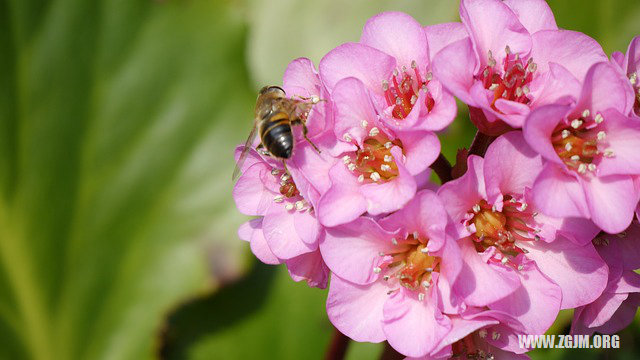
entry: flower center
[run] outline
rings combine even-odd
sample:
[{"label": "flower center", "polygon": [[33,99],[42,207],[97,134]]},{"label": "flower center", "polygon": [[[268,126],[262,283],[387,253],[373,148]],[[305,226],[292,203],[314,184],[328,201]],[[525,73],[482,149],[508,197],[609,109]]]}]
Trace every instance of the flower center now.
[{"label": "flower center", "polygon": [[493,207],[488,204],[486,200],[482,200],[471,208],[464,225],[471,229],[471,224],[475,230],[471,237],[478,252],[483,252],[492,246],[499,250],[503,254],[492,260],[499,261],[504,264],[509,262],[509,257],[513,257],[525,252],[518,247],[516,241],[530,241],[539,240],[534,219],[537,214],[528,210],[527,204],[519,201],[507,194],[504,198],[503,208],[500,213]]},{"label": "flower center", "polygon": [[581,174],[585,174],[588,172],[595,172],[597,167],[596,164],[599,156],[611,157],[615,156],[613,150],[609,149],[600,152],[599,148],[606,148],[606,133],[603,131],[598,131],[598,127],[605,120],[600,113],[593,118],[588,109],[583,111],[580,117],[569,121],[563,121],[555,128],[551,136],[551,141],[555,151],[565,164],[569,168]]},{"label": "flower center", "polygon": [[633,89],[634,89],[635,96],[634,109],[635,113],[640,116],[640,80],[638,77],[638,71],[631,73],[628,77]]},{"label": "flower center", "polygon": [[372,127],[369,132],[369,136],[363,141],[363,146],[353,153],[344,156],[343,160],[348,169],[358,176],[358,181],[362,183],[381,182],[385,182],[394,178],[399,174],[397,165],[390,151],[394,145],[398,146],[402,148],[402,144],[399,139],[391,141],[375,127]]},{"label": "flower center", "polygon": [[[490,332],[485,328],[482,328],[466,336],[460,340],[452,344],[452,358],[457,359],[487,360],[494,359],[494,354],[491,353],[487,346],[487,350],[482,350],[479,344],[484,342],[480,339],[486,339]],[[491,337],[496,341],[501,337],[500,333],[496,331],[491,331]]]},{"label": "flower center", "polygon": [[271,173],[279,184],[279,195],[275,195],[273,199],[274,203],[283,203],[286,210],[296,210],[302,212],[308,210],[312,212],[313,208],[301,195],[288,171],[275,168],[272,168]]},{"label": "flower center", "polygon": [[395,69],[392,77],[389,81],[385,80],[382,82],[382,86],[388,106],[394,106],[392,110],[392,116],[397,119],[405,119],[411,111],[418,100],[420,91],[426,93],[425,101],[428,111],[432,110],[435,104],[434,99],[428,91],[427,85],[432,79],[432,75],[429,71],[424,78],[422,77],[416,61],[412,61],[411,67],[413,71],[411,72],[404,65],[401,72]]},{"label": "flower center", "polygon": [[[386,281],[397,280],[401,286],[411,290],[418,291],[429,289],[432,284],[432,271],[439,271],[440,257],[435,257],[430,255],[427,249],[428,239],[422,238],[415,232],[407,236],[406,240],[399,244],[395,238],[391,241],[397,246],[394,250],[388,253],[381,253],[380,255],[386,258],[380,267],[373,268],[376,273],[384,272],[383,279]],[[421,301],[424,297],[424,293],[420,292],[419,297]]]},{"label": "flower center", "polygon": [[494,110],[499,111],[495,106],[495,102],[500,98],[525,104],[528,104],[531,100],[527,97],[530,92],[528,85],[532,80],[533,74],[537,69],[537,64],[533,62],[533,58],[529,58],[526,62],[520,58],[519,54],[512,54],[508,45],[505,49],[506,56],[503,61],[502,69],[496,67],[497,63],[490,50],[488,53],[488,63],[477,78],[482,81],[485,88],[494,92],[494,98],[491,105]]}]

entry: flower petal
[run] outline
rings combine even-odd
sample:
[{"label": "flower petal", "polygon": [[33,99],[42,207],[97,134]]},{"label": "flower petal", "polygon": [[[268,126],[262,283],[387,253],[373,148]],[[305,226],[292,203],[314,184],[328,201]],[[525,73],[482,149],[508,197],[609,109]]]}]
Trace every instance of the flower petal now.
[{"label": "flower petal", "polygon": [[383,230],[373,219],[362,217],[348,224],[326,229],[326,234],[320,245],[320,249],[327,265],[333,272],[342,278],[356,284],[366,285],[374,281],[379,277],[373,270],[382,263],[383,257],[379,254],[390,252],[394,246],[391,240],[394,234]]},{"label": "flower petal", "polygon": [[346,43],[335,48],[322,58],[319,64],[320,75],[328,89],[333,89],[339,80],[349,77],[355,77],[361,80],[369,89],[382,95],[382,81],[390,78],[393,70],[396,66],[396,62],[394,58],[378,50],[366,45],[355,43]]},{"label": "flower petal", "polygon": [[504,271],[483,261],[481,255],[477,253],[470,238],[464,238],[457,243],[460,245],[463,262],[463,266],[459,276],[453,287],[456,294],[464,299],[465,303],[471,306],[484,306],[509,296],[521,287],[520,281],[517,275],[512,271]]},{"label": "flower petal", "polygon": [[250,222],[252,228],[254,228],[250,241],[250,247],[253,254],[262,262],[267,264],[274,265],[282,263],[282,260],[278,259],[273,253],[269,247],[265,238],[262,228],[262,218],[258,219],[255,219]]},{"label": "flower petal", "polygon": [[398,136],[402,142],[406,159],[405,164],[404,164],[408,172],[413,175],[416,175],[426,170],[436,159],[440,152],[440,143],[437,136],[434,133],[425,131],[417,131],[397,131]]},{"label": "flower petal", "polygon": [[613,235],[605,234],[599,236],[605,241],[597,241],[595,246],[601,257],[609,264],[621,267],[625,270],[634,270],[640,268],[640,225],[635,220],[623,233]]},{"label": "flower petal", "polygon": [[640,174],[640,140],[640,122],[634,120],[621,114],[616,110],[611,109],[602,113],[605,120],[601,125],[602,129],[606,134],[607,148],[613,151],[614,157],[604,157],[598,165],[598,175],[602,176],[618,174]]},{"label": "flower petal", "polygon": [[474,70],[478,65],[474,52],[472,43],[469,38],[465,38],[455,42],[441,50],[435,57],[432,64],[434,76],[443,84],[443,86],[462,101],[470,106],[477,106],[469,92],[474,82]]},{"label": "flower petal", "polygon": [[334,273],[331,279],[327,301],[327,313],[330,321],[338,330],[355,341],[362,342],[380,342],[386,340],[382,329],[383,309],[384,304],[388,297],[387,293],[388,288],[380,282],[375,282],[369,285],[357,285],[342,279]]},{"label": "flower petal", "polygon": [[266,164],[262,162],[257,162],[244,171],[238,180],[233,190],[233,197],[237,207],[240,212],[246,215],[264,215],[270,205],[273,204],[274,193],[267,188],[262,180],[267,176],[268,168]]},{"label": "flower petal", "polygon": [[310,287],[315,287],[323,289],[327,286],[329,275],[329,270],[323,260],[319,250],[304,254],[288,260],[286,260],[286,265],[292,279],[297,282],[305,280]]},{"label": "flower petal", "polygon": [[608,109],[614,109],[623,114],[629,114],[633,106],[633,94],[629,94],[626,83],[627,79],[621,76],[612,64],[607,61],[595,64],[590,68],[585,77],[582,92],[573,113],[577,116],[585,109],[589,109],[592,114],[601,113]]},{"label": "flower petal", "polygon": [[557,27],[553,13],[545,0],[504,0],[504,2],[517,16],[521,24],[526,28],[529,33],[533,34],[542,30],[557,30]]},{"label": "flower petal", "polygon": [[394,146],[390,151],[397,165],[399,176],[382,184],[376,183],[363,184],[360,189],[367,202],[367,212],[372,215],[378,215],[395,211],[403,207],[415,194],[417,189],[417,185],[415,180],[402,163],[402,153],[399,147]]},{"label": "flower petal", "polygon": [[409,15],[401,12],[383,12],[367,20],[361,36],[360,43],[370,46],[379,50],[396,58],[398,67],[406,66],[407,70],[411,68],[412,61],[415,61],[422,67],[427,65],[429,60],[427,39],[419,22]]},{"label": "flower petal", "polygon": [[[383,308],[383,330],[390,345],[404,355],[415,357],[423,356],[432,350],[451,328],[451,321],[436,309],[429,299],[419,301],[416,295],[402,288],[389,297]],[[406,336],[408,330],[413,336]]]},{"label": "flower petal", "polygon": [[286,210],[282,204],[274,204],[269,209],[262,222],[264,235],[271,251],[279,258],[284,259],[290,259],[299,255],[313,251],[317,249],[317,242],[305,243],[298,235],[294,223],[294,216],[297,210]]},{"label": "flower petal", "polygon": [[553,162],[562,166],[565,166],[554,149],[551,141],[551,137],[556,127],[564,118],[571,108],[567,105],[546,105],[532,111],[526,119],[523,128],[524,137],[528,144],[545,159]]},{"label": "flower petal", "polygon": [[542,171],[535,181],[533,188],[533,198],[536,207],[549,216],[558,217],[578,217],[589,218],[589,210],[585,194],[583,189],[579,182],[572,176],[566,173],[558,166],[552,163],[546,163]]},{"label": "flower petal", "polygon": [[450,23],[446,23],[431,25],[424,27],[424,31],[427,38],[429,50],[429,58],[432,59],[436,56],[436,54],[447,46],[455,42],[463,39],[469,36],[463,24],[459,22],[452,22]]},{"label": "flower petal", "polygon": [[548,64],[553,62],[561,65],[580,81],[584,79],[587,72],[592,65],[599,62],[608,61],[608,59],[598,42],[584,34],[579,32],[567,30],[547,30],[537,32],[531,36],[533,44],[531,54],[538,67],[537,71],[544,73],[548,71]]},{"label": "flower petal", "polygon": [[501,136],[490,145],[486,152],[483,170],[486,184],[488,199],[489,203],[494,203],[504,194],[510,194],[515,195],[524,194],[526,188],[531,188],[535,179],[543,168],[542,158],[527,145],[521,132],[514,131]]},{"label": "flower petal", "polygon": [[540,241],[519,243],[519,246],[528,251],[527,258],[535,261],[540,271],[557,284],[562,289],[562,296],[561,309],[567,309],[585,305],[592,302],[599,297],[607,285],[608,273],[608,268],[596,251],[592,244],[581,246],[577,245],[562,237],[557,237],[554,242],[548,243]]},{"label": "flower petal", "polygon": [[589,181],[585,181],[583,186],[592,220],[596,224],[605,231],[609,233],[617,233],[626,229],[632,221],[636,207],[638,203],[638,194],[634,186],[633,179],[629,176],[612,175],[604,177],[594,177]]},{"label": "flower petal", "polygon": [[523,270],[519,270],[517,273],[520,279],[522,286],[509,296],[489,305],[489,309],[499,310],[507,313],[515,317],[518,321],[524,325],[527,334],[534,334],[532,335],[544,334],[551,325],[559,312],[562,296],[560,287],[551,281],[542,274],[537,267],[534,262],[528,262]]},{"label": "flower petal", "polygon": [[336,84],[332,95],[334,99],[336,110],[335,128],[334,130],[336,138],[342,138],[344,134],[348,134],[362,146],[362,142],[367,135],[367,130],[366,126],[362,126],[364,120],[368,123],[374,123],[377,117],[372,104],[367,90],[362,82],[356,78],[350,77],[341,80]]},{"label": "flower petal", "polygon": [[448,212],[455,222],[463,220],[466,213],[479,201],[487,198],[485,187],[483,169],[483,159],[475,155],[470,155],[467,159],[467,172],[461,177],[443,184],[438,191],[438,195],[442,200]]},{"label": "flower petal", "polygon": [[502,64],[505,57],[505,47],[509,46],[513,54],[527,55],[530,52],[532,44],[530,36],[524,26],[520,23],[512,10],[500,0],[462,0],[460,6],[460,15],[461,19],[472,39],[479,58],[482,65],[486,65],[488,58],[488,52],[491,51],[498,64]]},{"label": "flower petal", "polygon": [[334,226],[350,222],[366,212],[367,206],[367,202],[360,192],[358,185],[352,175],[342,163],[337,163],[332,168],[330,172],[330,177],[332,180],[332,186],[320,199],[316,210],[317,216],[322,225],[329,226]]},{"label": "flower petal", "polygon": [[548,65],[548,71],[535,78],[531,84],[533,100],[531,104],[529,104],[532,109],[545,105],[554,103],[559,104],[568,104],[577,101],[582,90],[582,86],[578,79],[573,75],[563,66],[551,61]]}]

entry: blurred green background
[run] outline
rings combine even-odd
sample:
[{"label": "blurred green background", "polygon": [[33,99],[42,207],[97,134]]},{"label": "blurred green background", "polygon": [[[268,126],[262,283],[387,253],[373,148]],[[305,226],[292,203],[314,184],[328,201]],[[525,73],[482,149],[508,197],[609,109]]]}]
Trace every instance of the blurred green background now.
[{"label": "blurred green background", "polygon": [[[236,212],[231,197],[234,145],[244,140],[251,126],[256,90],[265,84],[279,84],[288,61],[304,55],[316,63],[324,53],[343,42],[357,40],[366,18],[385,10],[404,10],[425,24],[457,20],[457,2],[429,0],[327,1],[283,0],[0,0],[0,281],[0,359],[167,359],[322,358],[332,331],[324,310],[325,292],[292,282],[283,268],[256,264],[245,243],[237,239],[236,228],[247,218]],[[600,41],[606,51],[625,50],[630,39],[640,32],[640,3],[636,0],[617,1],[550,0],[559,26],[584,32]],[[541,351],[532,353],[533,358],[608,357],[633,358],[639,356],[638,321],[623,334],[620,351]],[[442,137],[446,156],[452,159],[457,148],[468,145],[474,133],[462,108],[459,119]],[[352,359],[377,357],[382,347],[370,344],[352,344],[347,355]],[[551,332],[564,332],[570,314],[564,314]]]}]

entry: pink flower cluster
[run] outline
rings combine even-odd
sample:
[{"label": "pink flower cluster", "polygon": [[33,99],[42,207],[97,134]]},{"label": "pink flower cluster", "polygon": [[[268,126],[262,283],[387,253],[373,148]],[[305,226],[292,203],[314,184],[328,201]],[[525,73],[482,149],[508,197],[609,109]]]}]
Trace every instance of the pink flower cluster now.
[{"label": "pink flower cluster", "polygon": [[[517,340],[518,334],[544,334],[562,309],[574,309],[573,334],[614,333],[631,323],[640,300],[640,226],[635,214],[640,195],[640,36],[632,41],[626,54],[614,53],[610,61],[597,42],[581,33],[558,28],[551,10],[544,0],[461,0],[460,22],[423,26],[406,13],[381,13],[366,22],[359,42],[340,45],[321,59],[317,71],[309,59],[294,59],[285,72],[282,86],[288,97],[319,97],[306,119],[310,139],[321,151],[315,151],[296,126],[294,156],[284,162],[252,150],[232,194],[241,213],[256,217],[240,227],[239,237],[249,242],[254,255],[267,264],[286,264],[293,280],[306,280],[310,286],[325,288],[331,276],[327,302],[328,318],[340,331],[355,341],[386,342],[408,358],[435,359],[457,356],[472,358],[527,358]],[[462,176],[437,185],[430,182],[431,169],[440,153],[440,142],[458,112],[454,96],[469,106],[470,119],[479,129],[477,137],[492,141],[485,152],[472,152],[457,167],[467,170]]]}]

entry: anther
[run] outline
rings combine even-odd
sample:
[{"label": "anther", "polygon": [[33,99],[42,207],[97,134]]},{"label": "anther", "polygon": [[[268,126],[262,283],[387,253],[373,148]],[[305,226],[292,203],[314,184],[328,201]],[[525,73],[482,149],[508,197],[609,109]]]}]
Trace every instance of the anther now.
[{"label": "anther", "polygon": [[390,276],[388,275],[384,275],[383,278],[384,281],[388,281],[390,278]]},{"label": "anther", "polygon": [[358,180],[358,182],[362,183],[364,180],[364,175],[360,174],[362,175],[359,175]]},{"label": "anther", "polygon": [[384,155],[384,162],[390,163],[390,161],[391,163],[393,159],[391,155]]},{"label": "anther", "polygon": [[415,105],[415,102],[416,104],[418,98],[417,97],[416,95],[412,95],[411,99],[410,100],[411,105]]},{"label": "anther", "polygon": [[580,156],[578,155],[573,155],[569,158],[573,161],[578,161],[580,160]]},{"label": "anther", "polygon": [[578,129],[583,123],[584,122],[578,119],[575,119],[571,121],[571,127],[575,128],[573,129]]},{"label": "anther", "polygon": [[388,143],[387,141],[384,145],[386,149],[390,149],[393,145],[390,141]]},{"label": "anther", "polygon": [[422,282],[422,286],[426,289],[428,289],[430,286],[430,282],[429,282],[425,280],[425,281]]},{"label": "anther", "polygon": [[347,167],[350,171],[354,171],[356,169],[356,165],[353,163],[349,163],[347,166]]},{"label": "anther", "polygon": [[351,157],[348,155],[344,155],[342,159],[345,164],[347,164],[351,162]]},{"label": "anther", "polygon": [[374,170],[374,172],[370,174],[370,179],[374,181],[375,182],[379,181],[381,178],[381,177],[378,172],[375,172]]},{"label": "anther", "polygon": [[272,169],[271,172],[272,175],[277,176],[279,174],[279,170],[277,169]]},{"label": "anther", "polygon": [[530,92],[530,90],[528,86],[527,85],[523,85],[525,86],[522,86],[522,88],[524,95],[528,95]]},{"label": "anther", "polygon": [[[490,84],[489,90],[494,91],[499,87],[499,84],[495,83],[494,82],[491,86]],[[487,77],[488,75],[488,70],[486,75]]]},{"label": "anther", "polygon": [[570,135],[570,131],[566,129],[564,129],[561,134],[563,139],[565,139]]},{"label": "anther", "polygon": [[511,50],[509,46],[507,45],[505,48],[505,52],[508,56],[509,55],[511,54]]},{"label": "anther", "polygon": [[521,263],[520,266],[519,264],[517,268],[520,272],[521,271],[525,268],[524,267]]},{"label": "anther", "polygon": [[417,67],[417,63],[414,59],[413,61],[412,59],[411,66],[412,69],[416,69]]},{"label": "anther", "polygon": [[603,131],[599,131],[597,134],[597,139],[600,140],[604,140],[606,137],[606,133]]},{"label": "anther", "polygon": [[590,110],[589,109],[585,109],[582,113],[582,117],[585,118],[589,117],[590,113]]},{"label": "anther", "polygon": [[294,207],[294,205],[290,203],[288,203],[285,205],[285,209],[288,210],[292,210]]},{"label": "anther", "polygon": [[605,157],[613,157],[614,155],[614,151],[611,149],[606,149],[603,154],[604,154]]},{"label": "anther", "polygon": [[486,338],[487,334],[487,330],[485,329],[480,329],[478,332],[478,336],[481,338]]},{"label": "anther", "polygon": [[345,133],[344,135],[343,133],[343,138],[346,142],[350,142],[352,141],[352,137],[347,133]]},{"label": "anther", "polygon": [[492,334],[492,338],[495,342],[496,341],[500,338],[500,333],[494,331]]},{"label": "anther", "polygon": [[275,201],[273,202],[279,203],[283,202],[284,198],[284,196],[282,195],[277,195],[275,196],[274,196],[273,200]]},{"label": "anther", "polygon": [[374,267],[373,270],[375,274],[376,272],[376,274],[380,273],[382,269],[379,267]]},{"label": "anther", "polygon": [[425,296],[425,294],[423,293],[419,293],[418,296],[419,301],[423,301]]},{"label": "anther", "polygon": [[390,166],[386,164],[382,164],[380,167],[382,171],[391,171],[391,167]]},{"label": "anther", "polygon": [[429,251],[427,247],[425,247],[420,250],[421,252],[426,254],[426,253],[430,252]]},{"label": "anther", "polygon": [[475,204],[472,209],[473,209],[474,213],[479,213],[481,209],[479,204]]},{"label": "anther", "polygon": [[389,88],[389,84],[387,80],[383,80],[382,83],[382,87],[383,91],[385,91],[386,92]]},{"label": "anther", "polygon": [[567,151],[571,151],[572,147],[571,143],[566,143],[565,146],[565,150]]},{"label": "anther", "polygon": [[602,123],[604,120],[604,119],[601,114],[596,114],[596,117],[595,115],[594,121],[598,124]]},{"label": "anther", "polygon": [[295,204],[296,209],[298,210],[302,210],[304,206],[304,202],[302,201],[297,201]]},{"label": "anther", "polygon": [[380,132],[378,128],[376,127],[372,127],[369,132],[369,136],[373,137],[377,136]]},{"label": "anther", "polygon": [[508,262],[508,258],[506,257],[501,257],[503,258],[499,261],[504,265]]},{"label": "anther", "polygon": [[366,129],[368,125],[368,124],[367,120],[362,120],[361,123],[361,127]]},{"label": "anther", "polygon": [[398,245],[397,239],[394,237],[391,239],[392,244],[394,245]]},{"label": "anther", "polygon": [[587,166],[585,165],[587,164],[581,163],[578,167],[578,173],[582,174],[586,173]]},{"label": "anther", "polygon": [[592,163],[588,165],[588,170],[593,172],[594,171],[596,170],[596,165]]},{"label": "anther", "polygon": [[528,206],[528,204],[523,202],[520,207],[519,210],[521,211],[525,211]]},{"label": "anther", "polygon": [[419,237],[419,233],[416,231],[415,230],[412,234],[414,238],[414,239],[418,239]]}]

